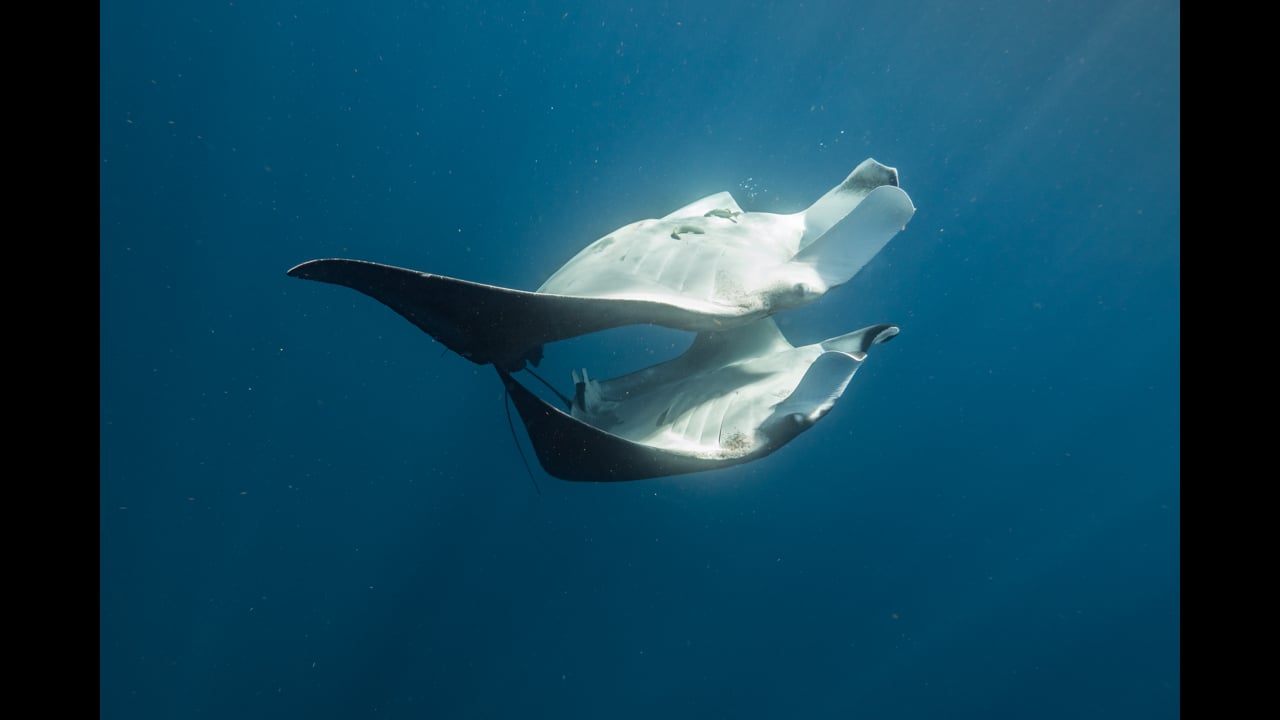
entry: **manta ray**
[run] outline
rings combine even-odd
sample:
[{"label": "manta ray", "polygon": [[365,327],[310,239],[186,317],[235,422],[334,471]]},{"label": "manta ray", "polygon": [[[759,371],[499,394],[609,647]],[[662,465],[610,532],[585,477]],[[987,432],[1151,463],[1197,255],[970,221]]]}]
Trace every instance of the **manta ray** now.
[{"label": "manta ray", "polygon": [[[335,258],[307,261],[287,271],[289,276],[347,286],[382,302],[451,350],[477,364],[494,366],[521,417],[542,467],[555,478],[588,481],[632,480],[710,470],[754,460],[774,452],[829,412],[872,347],[895,337],[899,328],[884,323],[803,347],[792,346],[776,327],[773,315],[812,303],[851,278],[905,226],[916,210],[907,194],[899,188],[897,170],[869,158],[805,210],[788,214],[744,211],[728,192],[715,193],[658,218],[634,221],[586,246],[534,291],[524,291],[360,260]],[[537,396],[512,376],[540,363],[544,344],[633,324],[652,324],[697,333],[689,350],[675,359],[604,382],[574,373],[574,398],[561,395],[563,410]]]},{"label": "manta ray", "polygon": [[767,456],[826,416],[874,345],[888,341],[899,332],[896,326],[881,324],[807,346],[794,347],[785,339],[770,316],[731,331],[698,333],[691,348],[676,359],[604,382],[574,373],[575,393],[567,413],[547,403],[500,369],[499,373],[524,422],[541,465],[550,475],[568,480],[630,480],[689,473],[731,466]]}]

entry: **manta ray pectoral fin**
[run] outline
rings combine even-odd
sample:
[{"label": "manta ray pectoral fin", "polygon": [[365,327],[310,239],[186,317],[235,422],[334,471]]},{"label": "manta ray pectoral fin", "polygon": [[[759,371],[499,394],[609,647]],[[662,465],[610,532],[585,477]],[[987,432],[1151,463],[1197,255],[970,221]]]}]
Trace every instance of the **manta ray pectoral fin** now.
[{"label": "manta ray pectoral fin", "polygon": [[530,322],[531,308],[526,293],[372,262],[344,259],[320,259],[303,263],[289,270],[288,276],[340,285],[356,290],[381,302],[458,354],[479,364],[493,363],[514,369],[523,366],[525,359],[539,358],[543,333]]},{"label": "manta ray pectoral fin", "polygon": [[513,372],[540,359],[542,344],[629,324],[652,323],[680,329],[698,329],[700,319],[685,310],[647,301],[592,298],[528,292],[364,261],[347,259],[321,259],[305,262],[287,271],[289,276],[346,286],[380,301],[459,355],[479,364],[493,364]]}]

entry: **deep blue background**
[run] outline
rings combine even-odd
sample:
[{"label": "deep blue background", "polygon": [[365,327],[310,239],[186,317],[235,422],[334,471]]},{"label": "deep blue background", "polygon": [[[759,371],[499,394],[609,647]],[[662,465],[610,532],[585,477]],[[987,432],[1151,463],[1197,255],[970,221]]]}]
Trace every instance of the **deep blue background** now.
[{"label": "deep blue background", "polygon": [[[1170,718],[1179,716],[1179,447],[1180,5],[1164,1],[946,2],[386,2],[322,8],[315,2],[110,2],[101,5],[101,708],[102,718],[603,717]],[[794,342],[810,342],[879,321],[900,324],[900,338],[876,351],[827,419],[766,460],[714,473],[615,485],[569,484],[540,475],[537,495],[509,435],[497,377],[442,348],[382,305],[347,289],[286,278],[288,267],[313,257],[350,256],[530,290],[595,237],[723,189],[749,210],[791,212],[806,206],[868,156],[898,168],[918,214],[855,281],[779,321]],[[602,376],[675,355],[686,336],[633,328],[549,347],[545,370],[564,388],[575,365]]]}]

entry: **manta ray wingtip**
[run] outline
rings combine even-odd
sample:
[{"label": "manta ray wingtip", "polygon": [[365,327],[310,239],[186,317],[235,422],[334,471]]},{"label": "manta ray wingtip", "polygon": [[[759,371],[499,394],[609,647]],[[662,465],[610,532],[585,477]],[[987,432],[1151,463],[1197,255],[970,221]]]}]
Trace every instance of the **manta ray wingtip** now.
[{"label": "manta ray wingtip", "polygon": [[313,277],[313,271],[320,265],[327,261],[324,259],[313,259],[298,264],[290,268],[286,273],[287,276],[296,278],[309,279]]}]

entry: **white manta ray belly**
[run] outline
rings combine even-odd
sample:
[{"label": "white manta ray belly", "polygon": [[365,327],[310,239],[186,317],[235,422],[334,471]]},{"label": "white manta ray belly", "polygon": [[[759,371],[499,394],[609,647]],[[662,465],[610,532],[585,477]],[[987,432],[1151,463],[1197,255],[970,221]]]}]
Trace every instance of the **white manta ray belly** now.
[{"label": "white manta ray belly", "polygon": [[789,263],[798,250],[805,229],[800,216],[722,210],[726,214],[737,212],[737,218],[711,214],[669,217],[639,221],[617,230],[587,246],[546,281],[537,292],[565,295],[661,302],[704,313],[748,316],[781,306],[797,285],[814,286],[823,282],[812,266]]},{"label": "white manta ray belly", "polygon": [[575,419],[635,443],[694,458],[719,461],[738,459],[775,448],[825,415],[861,365],[869,346],[884,342],[898,334],[893,326],[876,326],[814,344],[794,348],[783,336],[772,319],[767,317],[728,331],[699,334],[690,349],[679,358],[607,381],[591,380],[586,371],[573,377],[577,390],[570,412]]},{"label": "white manta ray belly", "polygon": [[537,292],[558,295],[652,302],[716,320],[715,327],[727,327],[810,303],[857,273],[908,221],[915,210],[908,196],[897,187],[897,171],[869,159],[860,164],[847,178],[804,211],[788,214],[743,211],[729,192],[712,194],[658,219],[641,220],[623,227],[588,245],[545,281]]}]

